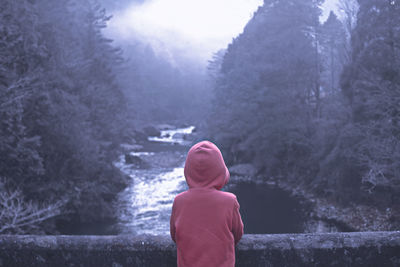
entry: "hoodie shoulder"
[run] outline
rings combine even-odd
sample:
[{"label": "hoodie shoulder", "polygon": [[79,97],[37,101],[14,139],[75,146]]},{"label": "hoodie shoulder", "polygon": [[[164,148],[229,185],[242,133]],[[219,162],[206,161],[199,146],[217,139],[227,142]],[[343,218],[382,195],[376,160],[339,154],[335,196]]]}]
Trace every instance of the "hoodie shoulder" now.
[{"label": "hoodie shoulder", "polygon": [[240,208],[240,204],[238,202],[236,195],[232,193],[228,192],[221,191],[221,193],[223,193],[228,200],[229,198],[229,201],[233,206],[238,208],[239,206]]},{"label": "hoodie shoulder", "polygon": [[220,191],[223,195],[226,195],[224,196],[231,199],[235,199],[236,200],[237,199],[236,195],[230,192]]},{"label": "hoodie shoulder", "polygon": [[219,191],[219,193],[225,200],[226,201],[232,205],[237,206],[238,204],[237,198],[235,194],[228,192],[223,191]]},{"label": "hoodie shoulder", "polygon": [[188,193],[188,191],[184,191],[180,193],[175,196],[174,201],[176,201],[180,199],[185,198],[185,197]]},{"label": "hoodie shoulder", "polygon": [[[218,190],[206,190],[208,191],[198,190],[200,191],[196,193],[194,192],[190,192],[190,190],[186,191],[182,192],[175,196],[174,201],[174,205],[181,206],[182,204],[183,206],[186,201],[193,201],[202,195],[205,196],[204,193],[208,194],[212,194],[207,197],[211,202],[213,201],[225,203],[225,205],[230,206],[238,206],[238,203],[236,195],[232,193]],[[197,193],[202,192],[201,195]]]}]

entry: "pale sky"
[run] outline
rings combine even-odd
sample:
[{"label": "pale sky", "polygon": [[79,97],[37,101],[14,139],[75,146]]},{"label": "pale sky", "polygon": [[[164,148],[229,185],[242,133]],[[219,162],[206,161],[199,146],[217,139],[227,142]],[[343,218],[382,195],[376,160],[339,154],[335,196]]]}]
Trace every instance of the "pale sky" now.
[{"label": "pale sky", "polygon": [[[155,50],[165,54],[169,54],[172,59],[178,55],[184,58],[197,60],[205,65],[214,52],[226,47],[231,42],[233,38],[240,34],[246,24],[251,18],[253,14],[263,2],[263,0],[148,0],[143,4],[135,4],[124,10],[120,11],[114,12],[112,21],[110,21],[106,32],[109,36],[117,41],[127,41],[137,38],[151,44]],[[336,0],[328,0],[323,6],[324,10],[324,20],[329,15],[329,11],[335,7]]]},{"label": "pale sky", "polygon": [[198,60],[206,64],[207,60],[211,58],[213,53],[227,46],[235,36],[242,32],[245,25],[251,18],[253,14],[263,2],[263,0],[149,0],[141,5],[133,5],[127,9],[113,14],[113,18],[110,22],[107,34],[118,41],[127,41],[135,37],[150,42],[155,49],[167,49],[169,53],[176,54]]},{"label": "pale sky", "polygon": [[322,6],[323,11],[323,15],[321,17],[321,22],[325,22],[328,17],[331,10],[338,14],[338,7],[337,9],[338,0],[326,0]]}]

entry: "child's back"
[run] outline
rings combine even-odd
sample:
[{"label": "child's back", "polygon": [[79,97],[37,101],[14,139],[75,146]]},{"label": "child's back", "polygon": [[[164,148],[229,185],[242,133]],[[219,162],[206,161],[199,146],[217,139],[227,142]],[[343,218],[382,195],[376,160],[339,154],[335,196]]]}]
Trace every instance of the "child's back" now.
[{"label": "child's back", "polygon": [[234,247],[239,241],[243,233],[243,225],[239,211],[239,204],[234,194],[219,190],[229,181],[229,172],[226,167],[220,151],[214,144],[208,141],[203,141],[195,145],[190,149],[186,160],[184,173],[189,189],[175,197],[172,211],[170,224],[171,236],[177,245],[178,267],[188,266],[192,267],[199,266],[205,266],[209,267],[216,266],[220,267],[225,266],[234,266],[235,260],[235,252]]}]

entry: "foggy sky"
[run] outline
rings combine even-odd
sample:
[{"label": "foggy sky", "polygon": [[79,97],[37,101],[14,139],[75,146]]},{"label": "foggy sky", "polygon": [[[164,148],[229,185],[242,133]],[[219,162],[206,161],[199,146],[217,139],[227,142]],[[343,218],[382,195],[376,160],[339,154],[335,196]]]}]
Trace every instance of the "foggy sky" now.
[{"label": "foggy sky", "polygon": [[326,0],[324,4],[322,5],[323,13],[321,17],[321,22],[324,22],[328,18],[330,11],[334,11],[338,16],[338,10],[337,8],[338,0]]},{"label": "foggy sky", "polygon": [[[179,66],[179,60],[186,60],[200,63],[205,66],[213,53],[226,47],[236,36],[242,32],[244,27],[258,7],[263,4],[263,0],[167,0],[148,0],[143,3],[133,2],[123,10],[113,10],[113,18],[109,23],[105,33],[118,43],[131,43],[135,38],[151,45],[155,51]],[[335,10],[337,0],[328,0],[322,7],[324,12],[321,21],[325,21],[331,10]]]}]

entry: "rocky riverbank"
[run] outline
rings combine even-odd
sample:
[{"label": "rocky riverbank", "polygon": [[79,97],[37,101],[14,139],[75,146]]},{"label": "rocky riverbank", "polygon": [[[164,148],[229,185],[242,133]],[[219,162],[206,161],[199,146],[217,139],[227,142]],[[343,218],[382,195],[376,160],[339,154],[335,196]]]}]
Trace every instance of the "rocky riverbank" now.
[{"label": "rocky riverbank", "polygon": [[113,228],[120,234],[164,234],[169,232],[169,225],[170,213],[175,195],[186,189],[187,186],[183,175],[183,165],[185,161],[186,154],[190,147],[197,139],[201,138],[201,132],[194,125],[178,124],[175,125],[165,124],[145,125],[134,133],[131,141],[121,145],[122,148],[120,158],[113,164],[130,177],[130,183],[128,187],[120,193],[115,202],[115,209],[118,215],[118,219]]},{"label": "rocky riverbank", "polygon": [[[53,220],[46,222],[50,225],[54,225],[54,229],[51,227],[46,227],[50,234],[85,235],[85,234],[102,235],[112,235],[120,233],[119,229],[115,227],[120,217],[120,210],[116,209],[115,203],[119,201],[119,195],[132,186],[132,177],[122,169],[115,165],[116,161],[124,164],[123,168],[128,168],[131,170],[147,173],[149,177],[156,177],[160,174],[158,170],[165,170],[166,172],[182,164],[187,147],[180,144],[185,142],[190,145],[190,138],[195,138],[196,134],[191,135],[184,132],[173,138],[171,137],[171,141],[178,140],[177,142],[159,142],[148,140],[152,138],[161,138],[165,131],[172,130],[177,130],[176,126],[165,124],[144,124],[139,125],[127,132],[127,133],[120,144],[107,144],[107,149],[112,146],[112,156],[107,159],[108,165],[102,170],[98,170],[99,174],[95,182],[88,179],[81,182],[85,184],[85,188],[76,188],[78,197],[74,199],[68,204],[67,211]],[[178,124],[183,129],[189,128],[189,125]],[[126,200],[130,203],[126,205],[132,205],[131,200]]]},{"label": "rocky riverbank", "polygon": [[286,191],[293,197],[302,202],[302,206],[307,207],[305,210],[307,219],[304,228],[304,232],[309,232],[362,231],[391,231],[400,229],[399,223],[400,219],[400,210],[390,207],[384,209],[365,204],[348,203],[344,205],[318,195],[300,184],[295,185],[284,179],[279,179],[271,177],[266,177],[257,173],[257,169],[250,164],[240,164],[228,167],[231,173],[231,180],[228,189],[235,186],[235,184],[246,182],[261,185],[267,185],[271,187],[276,187]]}]

